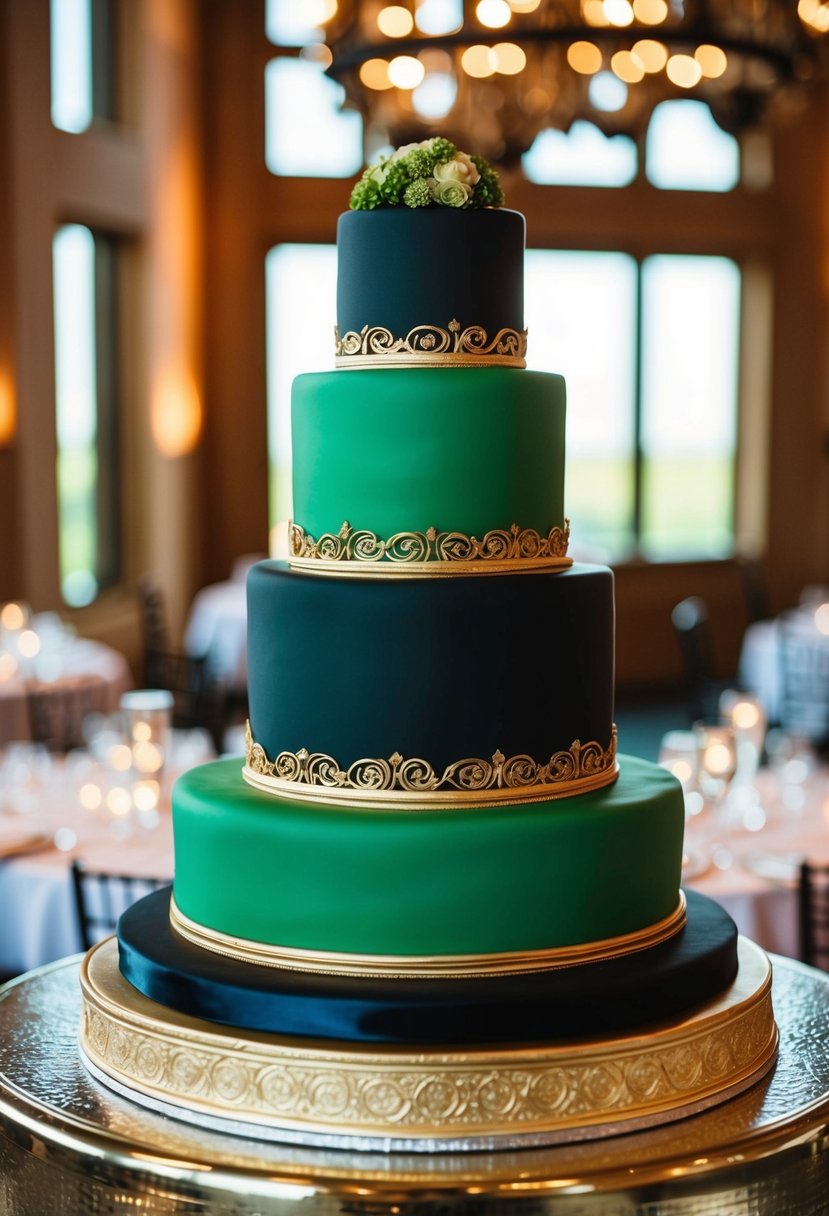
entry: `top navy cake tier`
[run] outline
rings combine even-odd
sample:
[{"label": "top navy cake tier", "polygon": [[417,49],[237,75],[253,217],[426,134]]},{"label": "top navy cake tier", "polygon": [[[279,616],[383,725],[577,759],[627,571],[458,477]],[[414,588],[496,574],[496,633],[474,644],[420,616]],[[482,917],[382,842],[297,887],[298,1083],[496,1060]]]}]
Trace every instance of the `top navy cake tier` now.
[{"label": "top navy cake tier", "polygon": [[351,211],[341,216],[338,223],[337,325],[341,341],[348,334],[358,334],[366,327],[387,329],[395,339],[404,339],[417,327],[448,329],[450,322],[458,322],[462,331],[474,326],[484,330],[490,343],[503,330],[523,332],[523,271],[525,224],[523,215],[511,210],[396,207],[369,211]]}]

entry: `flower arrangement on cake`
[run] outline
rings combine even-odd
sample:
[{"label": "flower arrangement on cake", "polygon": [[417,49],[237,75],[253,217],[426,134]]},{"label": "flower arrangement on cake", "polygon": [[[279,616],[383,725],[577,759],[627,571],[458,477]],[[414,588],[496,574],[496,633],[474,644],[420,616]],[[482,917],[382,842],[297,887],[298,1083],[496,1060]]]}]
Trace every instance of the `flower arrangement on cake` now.
[{"label": "flower arrangement on cake", "polygon": [[460,150],[448,139],[440,136],[405,145],[367,167],[352,191],[349,205],[352,210],[372,210],[379,207],[406,206],[412,208],[435,206],[455,208],[502,206],[504,198],[497,173],[484,158]]}]

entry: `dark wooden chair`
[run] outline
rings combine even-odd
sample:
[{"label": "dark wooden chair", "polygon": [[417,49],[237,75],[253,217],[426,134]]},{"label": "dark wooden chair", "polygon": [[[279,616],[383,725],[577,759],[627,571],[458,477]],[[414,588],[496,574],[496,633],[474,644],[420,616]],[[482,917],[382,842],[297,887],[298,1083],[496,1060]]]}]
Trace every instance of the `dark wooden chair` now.
[{"label": "dark wooden chair", "polygon": [[829,864],[820,864],[803,861],[800,872],[799,907],[800,956],[803,962],[829,972]]},{"label": "dark wooden chair", "polygon": [[27,702],[31,737],[34,742],[43,744],[52,752],[62,752],[85,745],[84,723],[89,715],[106,713],[108,697],[106,681],[100,676],[66,677],[52,684],[32,682],[27,689]]},{"label": "dark wooden chair", "polygon": [[118,918],[125,909],[147,894],[169,884],[170,879],[164,879],[106,872],[87,869],[79,862],[73,861],[71,869],[74,899],[79,930],[83,949],[87,950],[116,930]]},{"label": "dark wooden chair", "polygon": [[672,612],[672,624],[679,648],[683,672],[689,714],[692,720],[710,719],[719,717],[719,699],[723,691],[734,686],[734,682],[715,677],[714,651],[707,602],[700,597],[689,597],[677,603]]},{"label": "dark wooden chair", "polygon": [[208,730],[217,753],[221,753],[224,732],[228,721],[228,705],[227,692],[221,680],[211,668],[206,656],[193,656],[172,648],[162,592],[147,578],[139,583],[138,593],[142,617],[143,647],[143,681],[145,687],[169,691],[173,696],[172,727],[183,730],[199,728]]}]

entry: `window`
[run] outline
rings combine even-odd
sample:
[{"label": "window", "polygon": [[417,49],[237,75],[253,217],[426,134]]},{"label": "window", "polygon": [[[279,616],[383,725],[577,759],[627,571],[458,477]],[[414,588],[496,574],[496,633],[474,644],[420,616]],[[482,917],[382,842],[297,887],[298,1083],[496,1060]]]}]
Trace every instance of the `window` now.
[{"label": "window", "polygon": [[[715,122],[707,105],[693,100],[664,101],[654,109],[645,138],[645,177],[656,188],[724,192],[734,189],[739,183],[741,174],[740,149],[736,139],[722,130]],[[528,179],[539,184],[620,187],[629,185],[640,173],[639,149],[632,139],[623,135],[606,136],[593,124],[581,121],[574,123],[567,133],[550,129],[542,132],[522,159],[522,167]]]},{"label": "window", "polygon": [[117,441],[114,384],[114,313],[113,250],[110,242],[94,236],[88,227],[73,224],[60,227],[53,240],[54,311],[56,390],[57,471],[60,573],[63,598],[73,608],[90,603],[102,587],[113,584],[118,578]]},{"label": "window", "polygon": [[53,126],[74,134],[88,129],[94,118],[110,119],[114,118],[114,66],[113,5],[111,0],[50,0],[51,111]]},{"label": "window", "polygon": [[[271,526],[285,522],[292,514],[291,487],[290,404],[292,379],[302,372],[332,370],[333,362],[336,286],[336,251],[334,245],[297,245],[285,244],[270,250],[266,258],[266,308],[269,441],[269,494]],[[331,323],[326,323],[326,311]]]},{"label": "window", "polygon": [[638,554],[654,559],[724,557],[733,546],[734,478],[738,400],[737,361],[741,278],[737,266],[726,258],[656,255],[638,263],[627,255],[615,253],[563,253],[534,250],[527,254],[526,313],[529,331],[528,366],[564,374],[568,383],[566,508],[573,521],[573,549],[608,561]]}]

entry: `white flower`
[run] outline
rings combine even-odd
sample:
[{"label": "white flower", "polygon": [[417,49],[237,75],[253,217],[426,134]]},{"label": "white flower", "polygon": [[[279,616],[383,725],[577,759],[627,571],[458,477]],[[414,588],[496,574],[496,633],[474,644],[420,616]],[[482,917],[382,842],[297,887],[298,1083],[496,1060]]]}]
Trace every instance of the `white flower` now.
[{"label": "white flower", "polygon": [[422,149],[427,150],[431,147],[434,137],[417,142],[412,142],[406,145],[400,147],[394,151],[389,159],[392,162],[396,161],[413,151]]},{"label": "white flower", "polygon": [[466,207],[472,195],[472,186],[454,178],[442,181],[429,177],[428,181],[434,202],[439,205],[457,208]]},{"label": "white flower", "polygon": [[466,153],[458,152],[455,158],[450,161],[435,165],[433,172],[437,181],[455,181],[473,188],[480,178],[479,171]]}]

